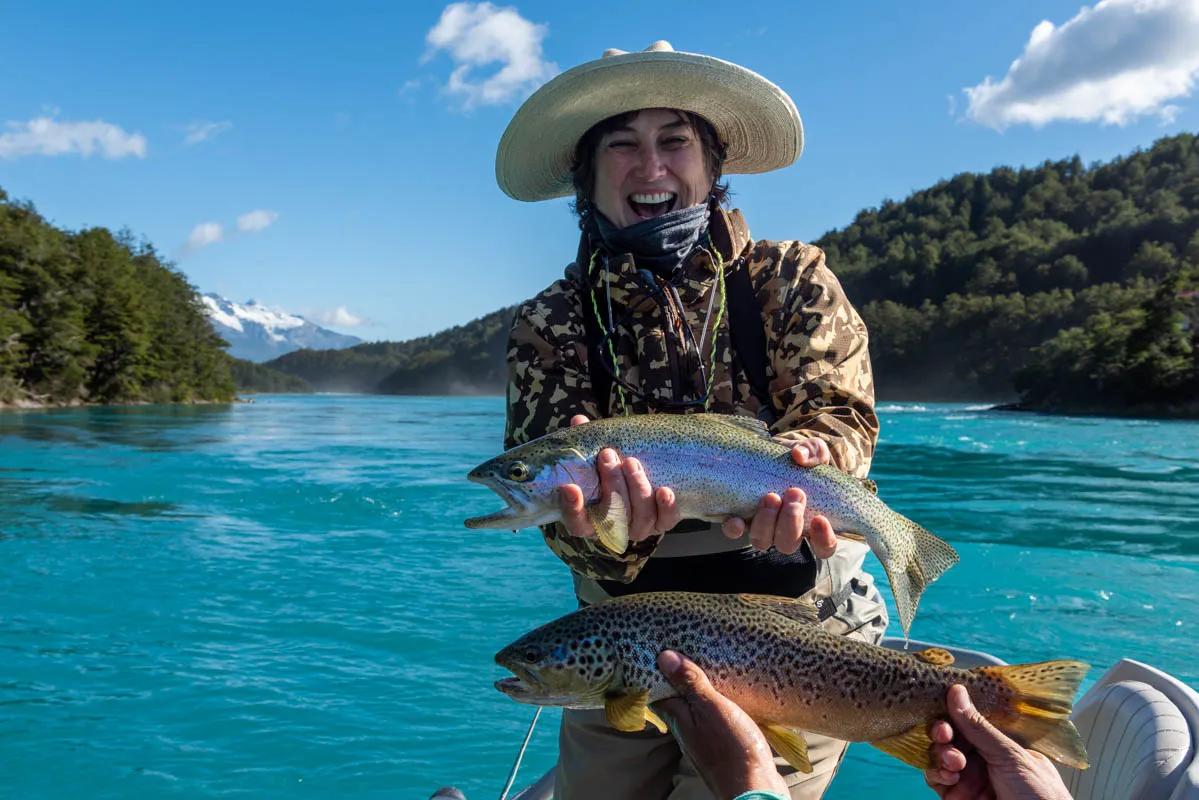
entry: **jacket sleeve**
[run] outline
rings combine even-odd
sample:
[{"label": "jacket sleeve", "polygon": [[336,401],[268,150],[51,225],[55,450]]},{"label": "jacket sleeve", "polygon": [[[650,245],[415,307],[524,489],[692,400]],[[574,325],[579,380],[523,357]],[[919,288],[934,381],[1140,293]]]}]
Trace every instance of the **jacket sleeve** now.
[{"label": "jacket sleeve", "polygon": [[582,413],[594,419],[598,412],[585,359],[586,346],[582,322],[579,315],[575,289],[565,280],[560,280],[518,308],[510,334],[507,356],[508,369],[507,408],[504,447],[508,449],[566,426],[573,415]]},{"label": "jacket sleeve", "polygon": [[[510,448],[569,425],[572,416],[581,413],[594,420],[599,414],[586,361],[586,342],[577,291],[569,281],[561,280],[518,308],[509,338],[507,406],[504,447]],[[551,550],[575,572],[597,580],[629,581],[636,577],[661,539],[660,535],[631,545],[624,554],[617,556],[605,550],[594,540],[570,535],[562,525],[556,523],[540,528]]]},{"label": "jacket sleeve", "polygon": [[772,398],[780,415],[773,427],[780,441],[819,437],[828,443],[835,467],[862,478],[868,474],[880,426],[874,408],[874,390],[865,324],[847,299],[839,283],[825,263],[823,250],[795,242],[782,260],[780,275],[786,289],[776,294],[778,299],[771,325],[774,378],[771,383]]}]

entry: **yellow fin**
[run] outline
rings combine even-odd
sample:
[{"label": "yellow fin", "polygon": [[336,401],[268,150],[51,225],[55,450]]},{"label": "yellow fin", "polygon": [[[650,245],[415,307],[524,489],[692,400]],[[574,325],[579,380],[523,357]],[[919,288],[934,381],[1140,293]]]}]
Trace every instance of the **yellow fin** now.
[{"label": "yellow fin", "polygon": [[955,659],[952,653],[942,648],[935,647],[931,647],[920,651],[915,652],[911,654],[914,658],[936,666],[949,666],[953,664]]},{"label": "yellow fin", "polygon": [[928,723],[921,723],[904,733],[877,741],[870,742],[871,745],[894,757],[914,767],[923,770],[932,768],[933,764],[930,751],[932,743],[928,733]]},{"label": "yellow fin", "polygon": [[810,774],[813,769],[808,757],[807,744],[799,732],[782,726],[767,724],[760,726],[763,733],[770,746],[794,768],[802,773]]},{"label": "yellow fin", "polygon": [[971,671],[1000,680],[1015,692],[1010,709],[1016,715],[1006,714],[1002,722],[992,721],[1003,732],[1027,748],[1038,751],[1056,762],[1080,769],[1089,766],[1084,744],[1070,718],[1073,700],[1079,685],[1089,668],[1088,664],[1073,660],[1057,660],[1039,663],[980,668]]},{"label": "yellow fin", "polygon": [[818,610],[811,601],[804,599],[761,594],[741,593],[737,598],[747,604],[759,606],[764,609],[802,624],[819,624]]},{"label": "yellow fin", "polygon": [[619,494],[613,492],[605,504],[594,506],[588,506],[585,510],[596,531],[599,542],[611,553],[619,555],[626,551],[628,544],[628,517],[625,502]]},{"label": "yellow fin", "polygon": [[857,542],[867,543],[866,537],[858,533],[847,531],[838,531],[834,533],[838,537]]},{"label": "yellow fin", "polygon": [[616,729],[625,732],[639,732],[645,728],[648,710],[647,705],[648,691],[641,691],[621,694],[614,694],[605,697],[605,714],[608,722]]},{"label": "yellow fin", "polygon": [[655,727],[661,733],[666,735],[669,731],[668,727],[666,724],[653,710],[647,707],[645,713],[645,718],[647,722]]}]

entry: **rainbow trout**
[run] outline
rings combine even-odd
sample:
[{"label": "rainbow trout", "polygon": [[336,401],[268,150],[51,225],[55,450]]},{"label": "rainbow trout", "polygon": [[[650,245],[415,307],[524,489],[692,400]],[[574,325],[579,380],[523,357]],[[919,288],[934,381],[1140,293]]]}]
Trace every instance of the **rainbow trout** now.
[{"label": "rainbow trout", "polygon": [[959,560],[956,552],[949,544],[890,508],[874,494],[872,483],[848,475],[829,465],[801,468],[791,458],[791,447],[773,440],[765,423],[750,417],[714,414],[655,414],[598,420],[555,432],[514,448],[470,471],[468,478],[489,487],[509,504],[503,511],[465,520],[466,527],[516,529],[560,521],[558,486],[578,483],[588,501],[588,512],[603,546],[615,553],[624,553],[628,542],[627,513],[619,495],[600,503],[600,484],[595,464],[599,451],[607,446],[640,460],[652,485],[671,487],[683,517],[718,522],[730,517],[751,518],[764,494],[798,486],[807,495],[805,526],[815,514],[827,517],[838,535],[865,540],[884,567],[906,637],[924,588]]},{"label": "rainbow trout", "polygon": [[648,721],[665,734],[666,725],[647,705],[677,694],[656,667],[656,656],[668,648],[692,658],[707,674],[716,689],[740,706],[760,727],[773,748],[799,771],[812,771],[801,730],[870,744],[919,769],[931,768],[929,723],[947,717],[945,698],[951,684],[964,683],[979,711],[1008,736],[1060,763],[1079,768],[1087,767],[1085,748],[1069,717],[1074,695],[1089,665],[1071,660],[966,669],[954,668],[950,652],[935,648],[910,654],[831,634],[818,625],[816,608],[808,601],[769,596],[660,592],[625,596],[573,612],[523,636],[496,654],[496,661],[516,676],[497,681],[496,688],[520,703],[604,710],[611,726],[623,731],[641,731]]}]

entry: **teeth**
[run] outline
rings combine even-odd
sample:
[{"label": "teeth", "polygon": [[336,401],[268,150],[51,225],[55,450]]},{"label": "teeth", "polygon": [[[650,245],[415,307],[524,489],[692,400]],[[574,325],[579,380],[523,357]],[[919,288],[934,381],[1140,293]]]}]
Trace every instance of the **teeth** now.
[{"label": "teeth", "polygon": [[635,193],[630,196],[631,201],[641,204],[654,204],[667,202],[675,196],[673,193],[663,192],[657,193]]}]

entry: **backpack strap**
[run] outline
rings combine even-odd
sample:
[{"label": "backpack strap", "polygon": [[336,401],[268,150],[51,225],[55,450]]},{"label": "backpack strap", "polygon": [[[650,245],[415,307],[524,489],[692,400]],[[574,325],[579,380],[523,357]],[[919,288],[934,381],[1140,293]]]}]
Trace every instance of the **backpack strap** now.
[{"label": "backpack strap", "polygon": [[769,388],[767,342],[762,317],[762,309],[754,291],[745,259],[738,259],[728,275],[726,284],[729,319],[729,333],[732,346],[744,369],[751,391],[758,401],[762,410],[770,415],[769,423],[776,417]]},{"label": "backpack strap", "polygon": [[769,391],[768,348],[762,316],[762,307],[753,288],[747,260],[743,257],[753,240],[743,216],[739,210],[726,210],[714,204],[711,213],[710,235],[713,244],[731,263],[726,279],[729,334],[732,347],[744,370],[752,393],[759,402],[763,419],[771,425],[777,417]]}]

